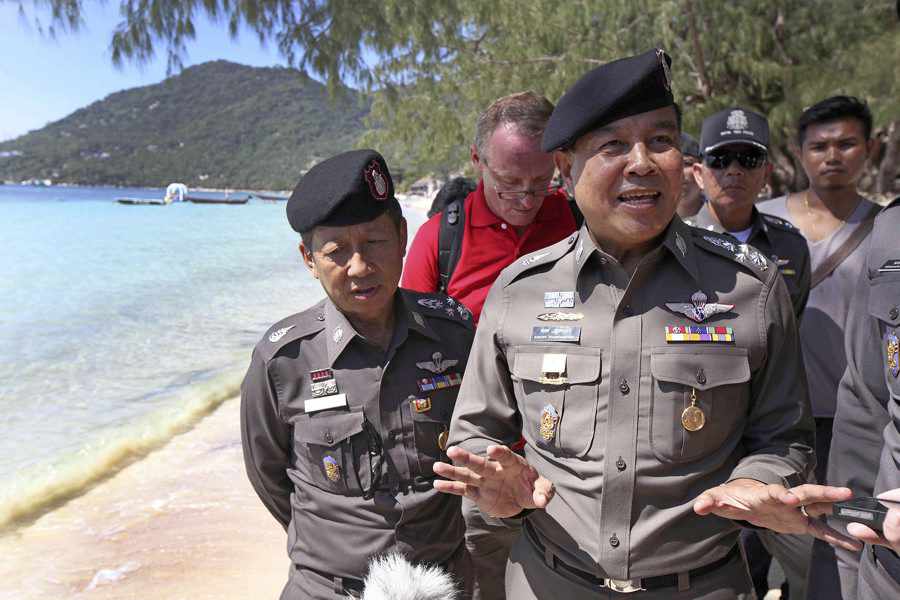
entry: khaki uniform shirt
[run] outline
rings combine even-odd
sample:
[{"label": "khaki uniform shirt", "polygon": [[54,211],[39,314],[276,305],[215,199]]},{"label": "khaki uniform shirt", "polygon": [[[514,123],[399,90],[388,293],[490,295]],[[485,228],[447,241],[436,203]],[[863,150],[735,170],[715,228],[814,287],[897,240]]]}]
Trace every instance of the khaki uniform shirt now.
[{"label": "khaki uniform shirt", "polygon": [[329,299],[275,324],[257,345],[241,390],[241,431],[247,475],[263,503],[288,532],[288,552],[295,566],[337,577],[363,579],[371,555],[398,550],[410,560],[443,563],[461,546],[464,530],[459,498],[433,490],[433,462],[446,459],[438,438],[446,435],[472,339],[472,317],[468,310],[445,296],[398,290],[395,303],[395,331],[387,352],[365,342]]},{"label": "khaki uniform shirt", "polygon": [[[736,244],[731,237],[689,227],[675,216],[664,235],[664,242],[644,258],[630,279],[616,260],[595,246],[586,228],[553,246],[520,259],[501,274],[485,304],[451,427],[450,441],[480,455],[488,445],[524,435],[526,459],[556,486],[557,493],[547,508],[527,516],[542,543],[571,566],[605,577],[624,579],[682,572],[722,558],[737,542],[738,525],[716,516],[697,517],[691,504],[704,490],[738,477],[791,485],[804,481],[812,467],[813,427],[800,360],[797,327],[785,283],[772,263],[749,246]],[[699,290],[708,302],[735,305],[698,323],[665,304],[700,301]],[[715,341],[666,341],[666,327],[721,327]],[[681,415],[693,402],[705,413],[706,424],[698,431],[685,430]]]},{"label": "khaki uniform shirt", "polygon": [[[896,239],[900,227],[900,202],[896,202],[876,218],[866,259],[866,265],[850,307],[847,325],[846,347],[847,367],[838,389],[837,404],[831,450],[828,467],[828,484],[850,487],[856,495],[871,496],[900,486],[900,343],[900,242]],[[896,597],[900,590],[900,581],[895,582],[881,569],[870,569],[874,579],[868,584],[884,591],[884,597]],[[855,557],[845,552],[840,552],[842,563],[856,565]],[[900,573],[900,559],[887,555],[880,559],[896,562],[894,568]]]},{"label": "khaki uniform shirt", "polygon": [[[810,265],[810,254],[806,240],[796,227],[787,221],[775,216],[761,213],[754,207],[751,219],[751,232],[746,242],[762,252],[775,263],[784,278],[798,321],[802,314],[809,296],[811,272]],[[707,230],[728,233],[710,212],[709,205],[705,204],[697,214],[686,221],[691,225]]]}]

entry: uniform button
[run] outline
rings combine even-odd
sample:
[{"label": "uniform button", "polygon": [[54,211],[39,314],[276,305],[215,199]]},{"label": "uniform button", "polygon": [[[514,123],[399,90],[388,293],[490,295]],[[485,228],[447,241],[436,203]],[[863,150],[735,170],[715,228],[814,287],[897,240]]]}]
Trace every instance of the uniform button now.
[{"label": "uniform button", "polygon": [[320,313],[320,314],[317,315],[316,318],[318,321],[324,321],[325,319],[325,315]]},{"label": "uniform button", "polygon": [[599,260],[600,264],[604,265],[608,263],[608,259],[604,258],[606,257],[601,257]]},{"label": "uniform button", "polygon": [[333,436],[331,432],[325,432],[324,437],[326,443],[331,444],[332,444],[334,440]]},{"label": "uniform button", "polygon": [[616,466],[619,471],[623,471],[625,470],[627,465],[626,464],[623,458],[620,456],[616,462]]},{"label": "uniform button", "polygon": [[630,306],[631,305],[627,305],[622,308],[622,311],[623,315],[628,316],[632,316],[633,312]]},{"label": "uniform button", "polygon": [[896,306],[892,308],[891,308],[889,312],[889,316],[891,320],[896,320],[900,314],[900,309]]},{"label": "uniform button", "polygon": [[627,395],[630,391],[630,387],[626,379],[622,378],[620,381],[619,386],[620,391],[623,395]]},{"label": "uniform button", "polygon": [[506,230],[508,226],[507,225],[506,223],[501,223],[501,229]]},{"label": "uniform button", "polygon": [[620,542],[616,535],[614,534],[610,537],[609,541],[610,545],[614,548],[616,548],[619,546]]},{"label": "uniform button", "polygon": [[706,383],[707,379],[703,368],[701,367],[702,368],[698,368],[696,375],[696,379],[698,383],[702,385]]}]

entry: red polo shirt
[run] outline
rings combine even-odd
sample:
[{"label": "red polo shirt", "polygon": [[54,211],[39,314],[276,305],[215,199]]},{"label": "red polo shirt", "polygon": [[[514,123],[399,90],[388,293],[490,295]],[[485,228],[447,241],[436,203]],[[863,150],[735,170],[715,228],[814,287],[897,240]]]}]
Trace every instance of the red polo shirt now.
[{"label": "red polo shirt", "polygon": [[[487,205],[483,191],[483,182],[479,182],[478,188],[464,200],[465,221],[462,248],[459,261],[449,281],[447,293],[469,308],[477,321],[490,288],[503,269],[522,256],[553,244],[575,231],[576,227],[565,193],[561,191],[546,197],[534,220],[519,237],[514,228],[494,214]],[[438,239],[441,217],[440,212],[420,227],[409,250],[401,282],[401,287],[423,292],[435,292],[438,288],[439,277],[438,260]]]}]

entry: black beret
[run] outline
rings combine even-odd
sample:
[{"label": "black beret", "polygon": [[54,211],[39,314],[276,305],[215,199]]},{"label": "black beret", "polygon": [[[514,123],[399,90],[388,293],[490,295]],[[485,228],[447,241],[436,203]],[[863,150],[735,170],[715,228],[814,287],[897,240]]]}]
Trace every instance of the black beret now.
[{"label": "black beret", "polygon": [[345,226],[371,221],[379,216],[392,206],[399,206],[395,197],[393,181],[384,159],[378,152],[368,149],[351,151],[336,155],[317,164],[301,177],[287,203],[286,209],[288,221],[294,230],[301,233],[309,231],[318,225]]},{"label": "black beret", "polygon": [[764,150],[768,150],[769,140],[769,128],[767,120],[763,115],[748,110],[735,107],[720,111],[708,117],[703,121],[701,133],[701,149],[704,154],[728,144],[742,143],[754,145]]},{"label": "black beret", "polygon": [[671,90],[670,75],[671,58],[661,49],[654,49],[640,55],[617,60],[597,67],[580,78],[559,100],[549,120],[542,139],[542,149],[546,152],[571,146],[583,134],[619,119],[675,104]]},{"label": "black beret", "polygon": [[681,135],[681,143],[683,155],[695,157],[699,159],[701,156],[698,140],[689,134],[682,132]]}]

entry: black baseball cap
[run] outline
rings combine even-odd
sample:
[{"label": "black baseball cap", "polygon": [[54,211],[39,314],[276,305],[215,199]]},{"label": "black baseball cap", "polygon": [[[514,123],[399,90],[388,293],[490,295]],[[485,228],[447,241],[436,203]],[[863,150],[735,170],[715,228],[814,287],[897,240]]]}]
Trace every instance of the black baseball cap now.
[{"label": "black baseball cap", "polygon": [[301,177],[287,203],[286,212],[289,223],[294,230],[301,233],[309,231],[318,225],[341,226],[358,224],[374,220],[392,206],[399,206],[394,194],[394,185],[383,156],[375,150],[366,149],[351,151],[336,155],[317,164]]},{"label": "black baseball cap", "polygon": [[699,159],[701,156],[698,140],[689,134],[682,132],[681,135],[681,146],[683,155],[695,157]]},{"label": "black baseball cap", "polygon": [[701,152],[705,155],[723,146],[736,143],[749,144],[768,152],[769,138],[769,126],[766,118],[762,115],[750,110],[734,107],[717,112],[706,118],[702,125],[700,145]]}]

